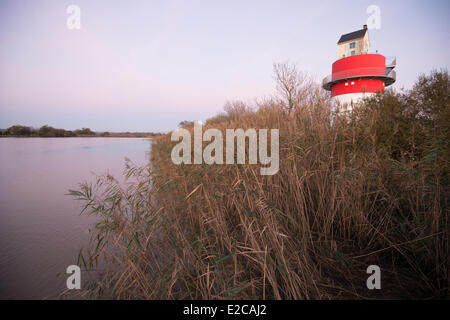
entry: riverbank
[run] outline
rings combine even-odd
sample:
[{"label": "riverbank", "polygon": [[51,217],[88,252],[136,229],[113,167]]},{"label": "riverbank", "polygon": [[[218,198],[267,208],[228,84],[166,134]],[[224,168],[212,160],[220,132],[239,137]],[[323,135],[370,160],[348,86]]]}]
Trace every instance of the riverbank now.
[{"label": "riverbank", "polygon": [[[125,175],[131,183],[124,189],[107,177],[100,177],[96,185],[84,185],[71,195],[86,202],[86,210],[104,218],[96,233],[98,241],[94,241],[84,260],[95,265],[95,258],[104,254],[101,248],[110,242],[120,251],[111,258],[117,262],[118,270],[107,275],[101,283],[81,292],[85,295],[98,298],[107,295],[119,299],[367,299],[392,297],[410,299],[448,298],[449,244],[449,125],[448,121],[450,84],[447,73],[434,73],[418,80],[413,90],[404,93],[388,92],[354,107],[352,114],[332,114],[327,98],[320,90],[311,90],[307,99],[296,102],[295,107],[288,112],[275,99],[260,103],[256,110],[240,107],[206,121],[203,129],[275,128],[280,130],[280,171],[272,176],[259,175],[259,165],[175,165],[171,160],[171,151],[175,143],[166,135],[155,138],[152,145],[151,164],[143,167],[128,165]],[[381,267],[382,290],[369,290],[366,283],[368,277],[367,270],[372,264]]]}]

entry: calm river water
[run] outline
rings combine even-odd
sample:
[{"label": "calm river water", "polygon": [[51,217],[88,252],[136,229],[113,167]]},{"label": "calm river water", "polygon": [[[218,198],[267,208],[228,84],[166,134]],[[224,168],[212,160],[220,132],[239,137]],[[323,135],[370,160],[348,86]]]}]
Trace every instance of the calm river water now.
[{"label": "calm river water", "polygon": [[88,243],[88,229],[92,227],[96,217],[79,215],[81,203],[66,195],[69,189],[74,189],[83,181],[94,181],[95,177],[94,173],[99,174],[107,171],[116,177],[120,177],[124,168],[124,157],[129,157],[135,164],[143,165],[148,161],[150,149],[150,140],[141,138],[0,138],[0,299],[55,299],[65,288],[67,266],[77,263],[77,255],[81,247]]}]

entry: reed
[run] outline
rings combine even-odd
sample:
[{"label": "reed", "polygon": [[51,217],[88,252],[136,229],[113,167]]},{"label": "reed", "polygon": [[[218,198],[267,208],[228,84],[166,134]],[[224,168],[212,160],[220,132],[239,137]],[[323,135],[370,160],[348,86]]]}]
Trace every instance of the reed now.
[{"label": "reed", "polygon": [[[254,108],[240,107],[206,121],[204,129],[275,128],[280,130],[280,171],[274,176],[260,176],[259,165],[174,165],[169,157],[174,143],[170,141],[170,134],[155,138],[152,146],[151,163],[143,168],[127,162],[125,173],[129,181],[123,187],[112,177],[104,175],[93,185],[85,184],[71,194],[86,202],[86,211],[101,218],[94,231],[92,245],[82,254],[79,262],[89,269],[102,257],[111,266],[102,277],[80,293],[84,297],[124,299],[299,299],[448,298],[449,268],[449,191],[448,176],[449,154],[449,79],[446,70],[419,77],[414,90],[399,93],[391,91],[367,100],[348,114],[332,114],[328,98],[318,88],[308,87],[309,95],[296,102],[287,113],[278,99],[265,99]],[[382,273],[382,290],[368,290],[366,268],[372,264],[380,265]]]}]

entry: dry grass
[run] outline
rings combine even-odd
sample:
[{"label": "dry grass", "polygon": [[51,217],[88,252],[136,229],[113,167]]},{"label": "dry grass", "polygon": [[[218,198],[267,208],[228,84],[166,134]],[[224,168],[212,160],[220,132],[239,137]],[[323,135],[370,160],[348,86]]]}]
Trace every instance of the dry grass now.
[{"label": "dry grass", "polygon": [[[121,187],[110,177],[101,177],[96,186],[85,186],[74,196],[87,201],[87,209],[102,217],[86,260],[88,265],[103,253],[115,267],[81,295],[85,296],[122,299],[302,299],[448,298],[449,265],[448,212],[448,139],[443,151],[429,161],[429,137],[414,126],[406,127],[407,146],[393,150],[398,145],[381,140],[385,115],[380,113],[379,104],[388,105],[396,94],[388,94],[368,102],[350,116],[332,115],[326,98],[317,90],[288,113],[274,101],[262,102],[256,111],[244,110],[210,119],[204,128],[278,128],[280,132],[280,172],[273,176],[260,176],[258,165],[174,165],[169,158],[173,144],[169,135],[156,138],[152,147],[151,166],[137,168],[129,164],[126,171],[130,179],[127,187]],[[366,268],[372,264],[380,265],[382,273],[382,290],[369,291],[366,287]],[[396,136],[395,126],[389,129],[387,136]],[[448,95],[444,107],[448,115]]]}]

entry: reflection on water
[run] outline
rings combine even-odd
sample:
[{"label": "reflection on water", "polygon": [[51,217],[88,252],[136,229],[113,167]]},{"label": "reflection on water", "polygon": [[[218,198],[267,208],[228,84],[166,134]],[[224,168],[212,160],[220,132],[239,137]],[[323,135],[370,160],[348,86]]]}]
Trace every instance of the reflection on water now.
[{"label": "reflection on water", "polygon": [[124,168],[124,156],[139,164],[145,164],[150,150],[149,139],[132,138],[0,138],[0,299],[34,299],[55,298],[65,287],[66,278],[65,271],[68,265],[77,263],[77,255],[81,247],[87,244],[89,230],[96,218],[79,214],[81,203],[66,195],[68,189],[75,189],[81,181],[94,181],[94,173],[100,174],[107,171],[116,177],[121,175]]}]

